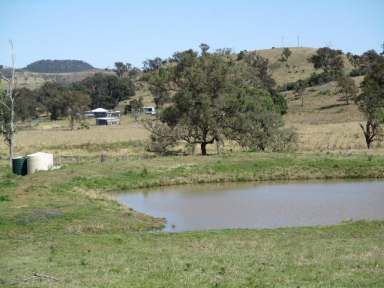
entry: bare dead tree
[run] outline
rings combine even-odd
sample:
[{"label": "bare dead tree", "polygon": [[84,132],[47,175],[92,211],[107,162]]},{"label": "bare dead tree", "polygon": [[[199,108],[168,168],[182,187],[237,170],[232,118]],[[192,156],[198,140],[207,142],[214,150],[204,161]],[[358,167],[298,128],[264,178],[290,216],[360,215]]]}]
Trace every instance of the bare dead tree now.
[{"label": "bare dead tree", "polygon": [[369,119],[366,123],[365,126],[361,123],[360,122],[360,126],[363,132],[366,142],[367,148],[370,149],[372,144],[376,138],[379,134],[380,127],[378,122],[374,120]]},{"label": "bare dead tree", "polygon": [[7,82],[7,88],[5,96],[0,98],[0,104],[1,106],[0,111],[2,112],[1,132],[9,149],[9,164],[12,169],[12,161],[14,153],[15,137],[16,132],[15,121],[15,101],[13,93],[15,86],[15,56],[13,43],[10,39],[9,43],[11,52],[11,73],[10,77],[6,77],[1,74],[1,79]]},{"label": "bare dead tree", "polygon": [[304,94],[306,86],[305,82],[301,80],[299,80],[296,86],[295,91],[296,96],[301,99],[301,107],[304,107]]}]

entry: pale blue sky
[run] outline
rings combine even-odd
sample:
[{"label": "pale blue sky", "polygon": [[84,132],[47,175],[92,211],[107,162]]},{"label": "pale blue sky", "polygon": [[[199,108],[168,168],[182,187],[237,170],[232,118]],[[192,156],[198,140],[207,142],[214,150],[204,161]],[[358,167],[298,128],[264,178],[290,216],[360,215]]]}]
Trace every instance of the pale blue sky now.
[{"label": "pale blue sky", "polygon": [[157,56],[168,57],[174,52],[197,47],[201,42],[207,43],[213,48],[232,48],[236,51],[260,49],[281,46],[284,38],[283,46],[296,46],[298,33],[304,47],[320,47],[328,45],[332,47],[356,53],[361,53],[369,49],[380,50],[380,46],[384,39],[384,0],[272,0],[268,1],[226,0],[201,0],[187,1],[165,0],[160,1],[150,0],[134,1],[112,0],[106,1],[90,0],[0,0],[0,64],[9,64],[8,39],[12,39],[16,48],[17,67],[23,67],[31,62],[41,59],[81,59],[99,68],[112,67],[115,61],[129,62],[141,68],[143,60]]}]

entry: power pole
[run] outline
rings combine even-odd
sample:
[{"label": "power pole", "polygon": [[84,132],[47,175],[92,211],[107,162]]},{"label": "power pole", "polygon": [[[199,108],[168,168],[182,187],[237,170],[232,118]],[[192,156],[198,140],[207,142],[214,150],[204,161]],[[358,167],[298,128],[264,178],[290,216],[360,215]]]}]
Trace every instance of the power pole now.
[{"label": "power pole", "polygon": [[383,55],[384,57],[384,40],[381,46],[382,50],[381,55]]}]

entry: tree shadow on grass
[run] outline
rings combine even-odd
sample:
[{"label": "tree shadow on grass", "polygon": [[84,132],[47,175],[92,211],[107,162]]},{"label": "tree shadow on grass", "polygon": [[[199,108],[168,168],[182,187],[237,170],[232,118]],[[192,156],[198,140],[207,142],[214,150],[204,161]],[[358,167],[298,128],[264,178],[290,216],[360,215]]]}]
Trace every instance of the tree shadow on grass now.
[{"label": "tree shadow on grass", "polygon": [[335,104],[323,106],[318,109],[320,110],[325,110],[334,108],[348,106],[346,103],[338,103],[340,104]]}]

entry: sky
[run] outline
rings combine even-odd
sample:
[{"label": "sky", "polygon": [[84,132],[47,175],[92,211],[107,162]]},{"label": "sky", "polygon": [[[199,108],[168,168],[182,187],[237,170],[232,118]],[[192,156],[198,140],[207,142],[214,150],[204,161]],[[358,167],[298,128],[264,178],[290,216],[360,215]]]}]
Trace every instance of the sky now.
[{"label": "sky", "polygon": [[98,68],[112,67],[116,61],[128,62],[140,68],[144,60],[158,57],[167,58],[175,52],[192,48],[197,50],[200,43],[207,43],[212,49],[231,48],[235,51],[265,49],[273,47],[297,47],[297,36],[300,35],[300,45],[304,47],[322,47],[327,46],[358,54],[370,49],[381,51],[381,46],[384,41],[384,0],[204,0],[185,1],[177,0],[107,0],[0,0],[0,64],[10,65],[9,38],[14,42],[16,57],[16,67],[21,68],[34,61],[42,59],[76,59],[83,60]]}]

